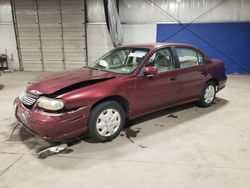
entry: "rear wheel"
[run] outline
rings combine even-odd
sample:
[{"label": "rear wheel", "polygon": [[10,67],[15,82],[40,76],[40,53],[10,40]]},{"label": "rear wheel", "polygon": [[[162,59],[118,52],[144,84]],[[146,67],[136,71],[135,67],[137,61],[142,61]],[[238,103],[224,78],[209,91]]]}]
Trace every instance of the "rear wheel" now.
[{"label": "rear wheel", "polygon": [[210,106],[213,102],[215,98],[216,94],[216,84],[214,82],[210,81],[206,83],[202,91],[199,101],[198,101],[200,106],[202,107],[206,107]]},{"label": "rear wheel", "polygon": [[91,112],[88,127],[90,137],[99,142],[103,142],[111,140],[118,136],[122,129],[124,125],[125,119],[125,112],[119,103],[118,103],[114,101],[106,101],[94,107]]}]

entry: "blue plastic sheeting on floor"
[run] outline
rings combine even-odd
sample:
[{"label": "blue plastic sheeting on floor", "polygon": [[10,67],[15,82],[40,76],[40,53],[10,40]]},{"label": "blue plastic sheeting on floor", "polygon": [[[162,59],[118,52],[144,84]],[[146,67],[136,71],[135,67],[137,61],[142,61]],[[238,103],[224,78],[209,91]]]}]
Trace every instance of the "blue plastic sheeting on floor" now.
[{"label": "blue plastic sheeting on floor", "polygon": [[170,42],[187,43],[195,45],[205,53],[211,58],[224,60],[227,68],[227,73],[240,74],[245,74],[250,73],[250,23],[206,23],[184,24],[183,25],[177,24],[157,24],[157,42]]}]

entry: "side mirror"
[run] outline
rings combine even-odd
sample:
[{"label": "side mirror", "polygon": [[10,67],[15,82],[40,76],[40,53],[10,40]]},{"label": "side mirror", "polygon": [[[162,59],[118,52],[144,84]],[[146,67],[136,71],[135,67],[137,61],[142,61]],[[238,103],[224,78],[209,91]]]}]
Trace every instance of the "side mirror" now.
[{"label": "side mirror", "polygon": [[144,70],[144,75],[147,77],[152,77],[156,75],[157,73],[157,68],[152,66],[148,66],[150,67],[145,67]]}]

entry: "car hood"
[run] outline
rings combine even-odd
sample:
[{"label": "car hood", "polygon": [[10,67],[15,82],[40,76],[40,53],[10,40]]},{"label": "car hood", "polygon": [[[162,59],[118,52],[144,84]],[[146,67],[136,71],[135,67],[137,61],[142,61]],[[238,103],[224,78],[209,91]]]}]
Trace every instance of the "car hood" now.
[{"label": "car hood", "polygon": [[96,83],[107,80],[108,79],[114,78],[117,74],[100,71],[92,69],[82,68],[78,70],[64,71],[65,72],[52,73],[46,74],[38,77],[33,80],[29,81],[26,90],[26,92],[36,95],[47,94],[52,94],[56,92],[65,88],[68,88],[72,87],[73,89],[77,89],[78,87],[82,87],[86,86],[90,84]]}]

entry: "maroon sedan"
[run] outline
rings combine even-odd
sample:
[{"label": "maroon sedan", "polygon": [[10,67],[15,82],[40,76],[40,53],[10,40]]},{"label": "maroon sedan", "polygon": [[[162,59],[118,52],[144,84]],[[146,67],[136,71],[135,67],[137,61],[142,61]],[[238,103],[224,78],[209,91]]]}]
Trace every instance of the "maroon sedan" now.
[{"label": "maroon sedan", "polygon": [[217,92],[225,86],[226,79],[224,63],[218,60],[210,59],[199,50],[191,45],[183,44],[168,43],[164,44],[150,44],[123,46],[112,50],[92,64],[87,68],[45,75],[37,78],[29,82],[25,91],[18,96],[15,100],[15,115],[19,122],[28,130],[34,134],[46,140],[55,141],[66,140],[88,132],[92,138],[98,141],[106,141],[115,138],[120,132],[124,125],[125,119],[132,119],[164,108],[194,101],[198,101],[199,105],[203,107],[207,107],[211,105]]}]

